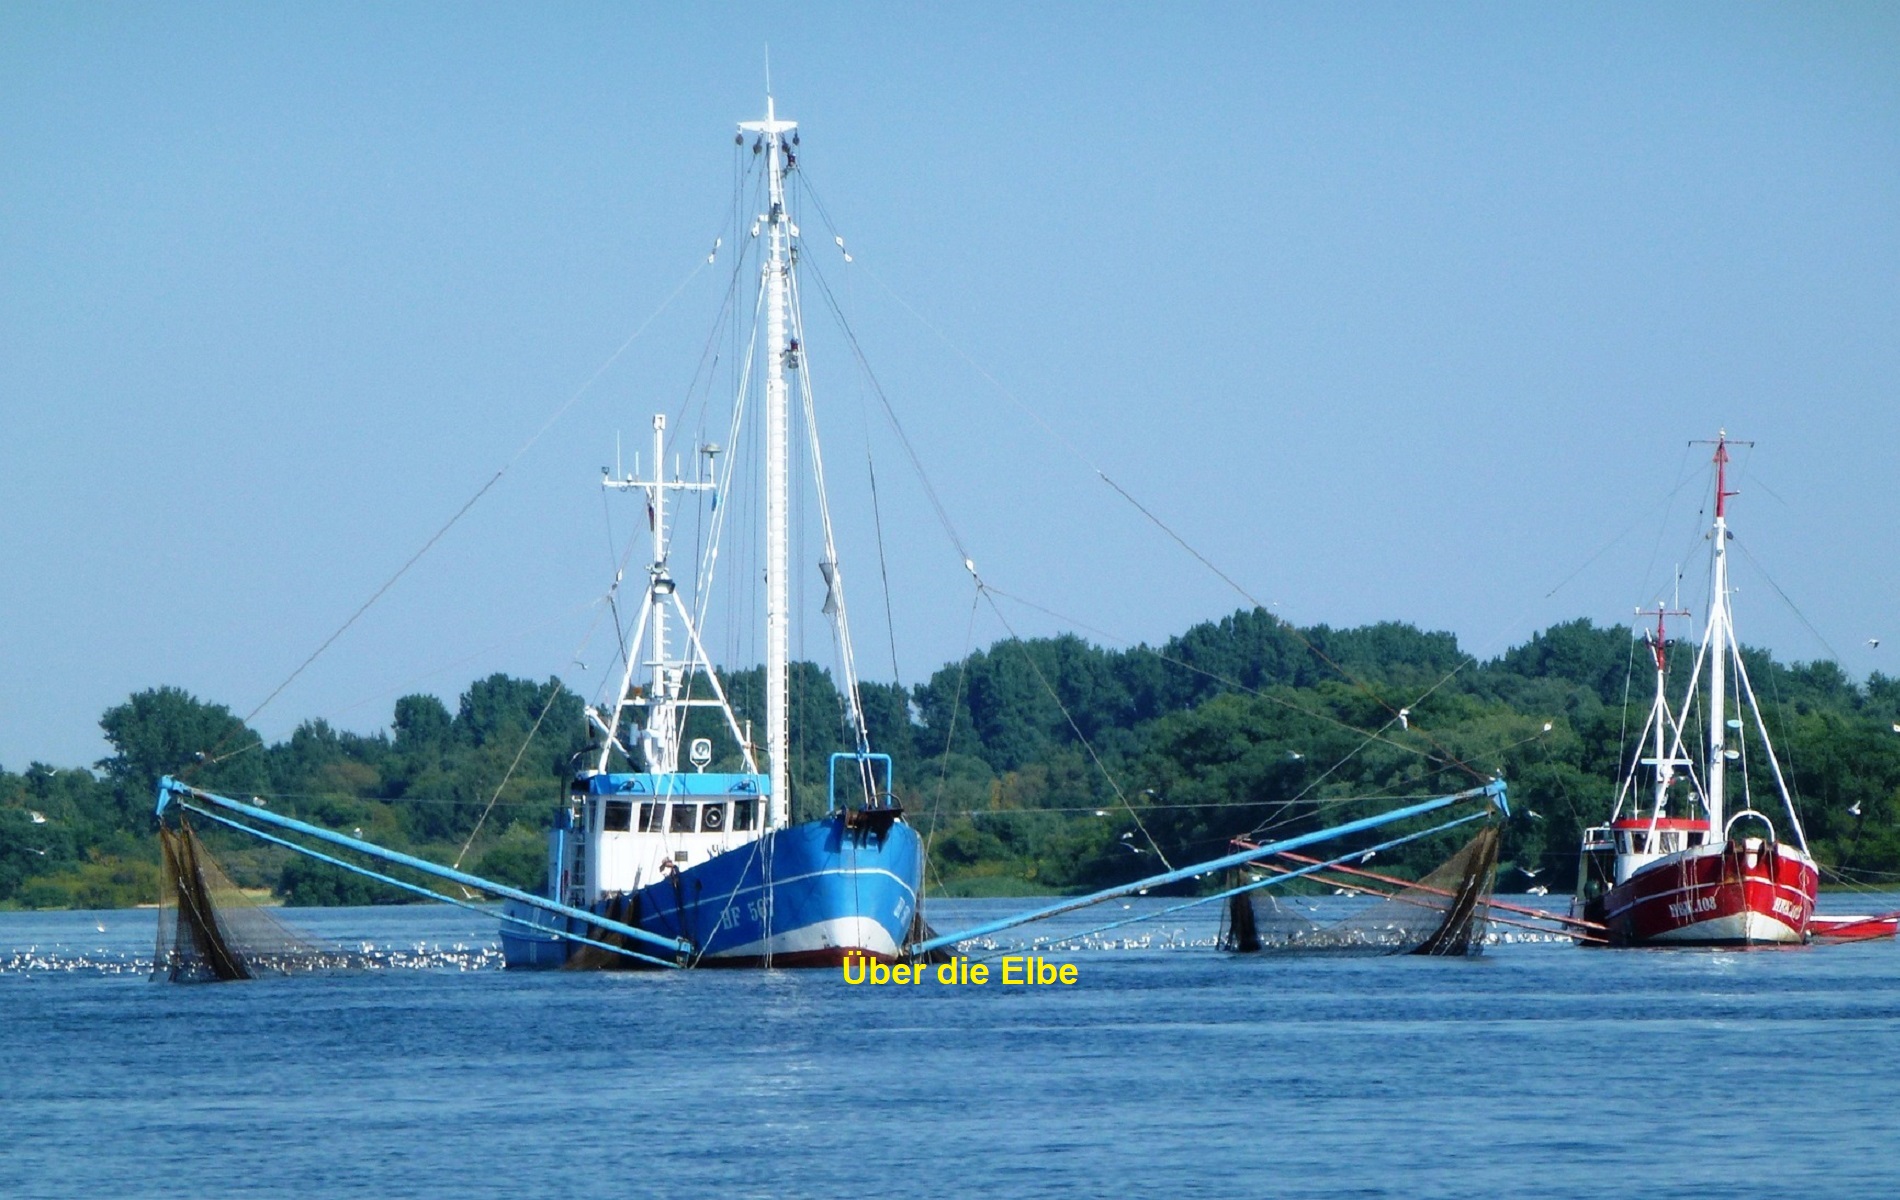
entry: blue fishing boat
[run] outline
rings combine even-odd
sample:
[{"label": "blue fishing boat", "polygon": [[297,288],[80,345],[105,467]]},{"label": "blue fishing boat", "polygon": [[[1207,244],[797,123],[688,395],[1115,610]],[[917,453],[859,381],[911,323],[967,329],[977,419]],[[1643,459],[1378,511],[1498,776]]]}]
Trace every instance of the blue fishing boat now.
[{"label": "blue fishing boat", "polygon": [[[787,206],[787,175],[796,165],[796,122],[780,119],[769,95],[764,119],[739,124],[739,144],[750,142],[761,173],[763,208],[751,230],[759,252],[757,318],[730,425],[735,441],[747,421],[751,391],[762,419],[765,745],[756,747],[703,647],[700,628],[727,523],[737,458],[705,444],[694,448],[691,472],[682,475],[664,416],[654,416],[649,470],[607,474],[604,487],[644,498],[650,537],[643,596],[614,698],[587,710],[596,742],[573,777],[549,837],[547,905],[512,899],[505,906],[501,941],[510,968],[630,962],[587,939],[599,932],[577,912],[608,918],[683,945],[692,965],[833,966],[850,954],[896,959],[912,933],[922,876],[923,849],[891,791],[891,759],[873,752],[859,700],[843,586],[811,415],[811,380],[803,354],[796,274],[799,230]],[[840,648],[844,726],[854,747],[831,758],[823,815],[791,822],[788,635],[791,393],[796,389],[805,415],[823,548],[824,608]],[[675,577],[674,509],[691,497],[702,503],[690,590]],[[701,735],[689,737],[688,718],[703,711]],[[717,759],[735,770],[707,770]]]}]

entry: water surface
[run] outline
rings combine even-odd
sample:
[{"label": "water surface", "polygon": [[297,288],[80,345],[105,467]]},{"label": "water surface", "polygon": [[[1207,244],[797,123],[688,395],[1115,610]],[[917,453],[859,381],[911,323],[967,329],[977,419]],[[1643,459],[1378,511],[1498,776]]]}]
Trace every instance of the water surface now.
[{"label": "water surface", "polygon": [[[288,919],[346,946],[375,950],[379,970],[180,987],[147,982],[154,913],[0,913],[0,1117],[9,1132],[0,1195],[22,1197],[809,1195],[1453,1197],[1900,1196],[1900,948],[1894,942],[1762,952],[1588,951],[1560,943],[1508,942],[1473,960],[1226,956],[1211,948],[1214,916],[1197,911],[1042,953],[1079,967],[1075,987],[847,987],[835,971],[570,974],[499,971],[494,925],[463,909],[423,907],[288,912]],[[931,920],[949,931],[1025,901],[939,902]],[[1900,908],[1900,897],[1825,899],[1824,910]],[[1107,918],[1081,913],[1057,932],[1076,933]],[[982,952],[1021,953],[1027,932]]]}]

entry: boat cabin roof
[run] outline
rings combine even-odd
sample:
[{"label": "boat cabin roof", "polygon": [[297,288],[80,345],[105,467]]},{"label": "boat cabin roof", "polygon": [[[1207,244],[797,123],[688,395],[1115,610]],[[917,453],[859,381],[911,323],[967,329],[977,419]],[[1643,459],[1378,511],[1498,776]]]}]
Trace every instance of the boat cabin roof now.
[{"label": "boat cabin roof", "polygon": [[735,795],[762,795],[771,793],[770,778],[767,774],[693,772],[666,774],[638,773],[596,773],[579,776],[573,782],[573,791],[593,795],[628,795],[669,797],[725,797]]},{"label": "boat cabin roof", "polygon": [[1660,830],[1706,831],[1711,827],[1706,819],[1686,818],[1656,818],[1638,817],[1619,819],[1611,823],[1611,828],[1618,830],[1648,830],[1652,828]]}]

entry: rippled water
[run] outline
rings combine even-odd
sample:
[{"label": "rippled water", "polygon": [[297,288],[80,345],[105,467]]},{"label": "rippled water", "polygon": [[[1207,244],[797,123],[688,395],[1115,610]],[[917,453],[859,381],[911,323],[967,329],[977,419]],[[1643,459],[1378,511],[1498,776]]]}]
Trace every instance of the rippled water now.
[{"label": "rippled water", "polygon": [[[1562,943],[1507,942],[1478,960],[1228,957],[1212,949],[1213,916],[1191,913],[1037,951],[1079,969],[1074,987],[847,987],[834,971],[591,975],[500,972],[492,923],[459,909],[419,907],[292,912],[290,920],[366,956],[367,970],[219,986],[147,983],[154,913],[0,914],[1,1195],[23,1197],[784,1195],[1221,1196],[1900,1196],[1900,947],[1893,942],[1748,953],[1584,951]],[[1021,903],[938,903],[931,920],[948,931]],[[1034,930],[1042,938],[1067,936],[1138,908]],[[1900,908],[1900,896],[1831,904],[1823,909]],[[1029,933],[1001,937],[989,956],[1028,947]]]}]

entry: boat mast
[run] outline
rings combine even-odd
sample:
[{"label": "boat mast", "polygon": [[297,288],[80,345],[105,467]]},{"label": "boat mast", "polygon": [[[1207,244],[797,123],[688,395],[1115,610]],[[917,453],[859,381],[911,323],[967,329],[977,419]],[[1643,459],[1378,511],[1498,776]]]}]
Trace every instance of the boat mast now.
[{"label": "boat mast", "polygon": [[[670,481],[664,469],[666,417],[653,416],[653,462],[650,479],[606,474],[601,483],[606,490],[642,492],[647,500],[651,548],[646,587],[625,658],[625,667],[610,717],[589,706],[586,716],[604,738],[593,769],[607,772],[617,747],[636,768],[661,774],[677,772],[684,710],[694,707],[719,707],[749,769],[753,769],[753,754],[741,732],[694,623],[682,605],[669,567],[668,492],[714,491],[717,484],[707,479],[688,480],[679,477],[677,466]],[[630,746],[619,739],[629,709],[644,708],[639,737]],[[672,655],[669,607],[692,655],[683,661]],[[704,666],[711,699],[694,699],[688,689],[700,667]],[[633,679],[642,666],[650,671],[643,695]]]},{"label": "boat mast", "polygon": [[673,705],[673,680],[669,678],[669,660],[666,603],[658,598],[669,594],[674,585],[667,575],[666,494],[663,471],[665,416],[657,414],[653,417],[653,484],[648,491],[652,556],[650,589],[655,595],[650,624],[652,673],[647,714],[642,740],[650,771],[658,773],[678,771],[677,723]]},{"label": "boat mast", "polygon": [[1656,670],[1656,685],[1651,718],[1654,733],[1653,758],[1650,762],[1654,770],[1653,811],[1654,816],[1666,815],[1668,788],[1674,777],[1674,768],[1683,763],[1668,753],[1666,738],[1673,720],[1666,700],[1667,658],[1666,617],[1670,615],[1688,616],[1687,610],[1665,608],[1660,602],[1655,610],[1638,610],[1639,615],[1657,617],[1656,632],[1650,646]]},{"label": "boat mast", "polygon": [[1709,626],[1707,637],[1709,668],[1709,750],[1708,783],[1705,799],[1713,838],[1724,837],[1727,714],[1726,669],[1728,656],[1734,652],[1725,545],[1730,536],[1726,524],[1726,500],[1737,494],[1726,489],[1726,467],[1729,461],[1727,431],[1719,429],[1713,459],[1716,469],[1715,510],[1713,530],[1712,575]]},{"label": "boat mast", "polygon": [[791,227],[784,204],[784,135],[797,127],[795,122],[777,120],[773,98],[768,94],[765,120],[741,123],[740,129],[757,134],[764,153],[768,186],[767,253],[763,269],[766,311],[765,382],[766,436],[766,727],[770,793],[765,824],[770,828],[786,825],[790,813],[788,655],[789,595],[788,528],[789,495],[787,353],[789,244]]}]

